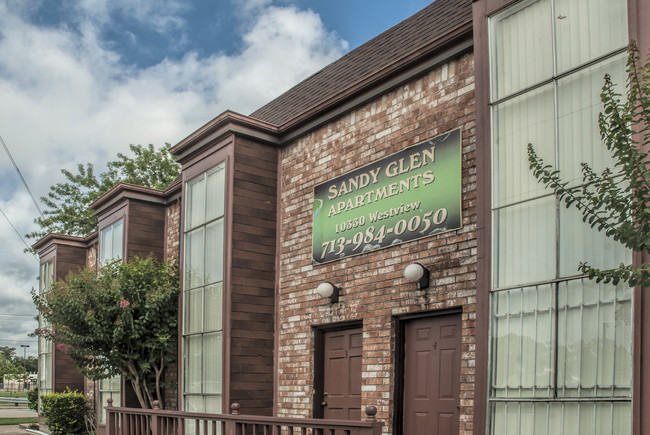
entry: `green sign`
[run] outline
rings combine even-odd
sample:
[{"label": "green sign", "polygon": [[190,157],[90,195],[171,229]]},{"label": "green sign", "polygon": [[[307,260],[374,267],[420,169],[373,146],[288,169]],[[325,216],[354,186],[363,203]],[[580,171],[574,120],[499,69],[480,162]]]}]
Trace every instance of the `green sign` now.
[{"label": "green sign", "polygon": [[323,263],[456,229],[462,227],[461,204],[461,129],[458,128],[316,186],[314,190],[312,256],[312,264]]}]

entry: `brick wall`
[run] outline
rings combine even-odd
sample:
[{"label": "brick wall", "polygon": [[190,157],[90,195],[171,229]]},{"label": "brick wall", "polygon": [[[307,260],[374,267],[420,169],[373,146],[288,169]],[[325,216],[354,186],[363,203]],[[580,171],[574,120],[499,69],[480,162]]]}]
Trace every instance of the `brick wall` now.
[{"label": "brick wall", "polygon": [[[180,254],[180,201],[175,201],[166,207],[165,212],[165,244],[166,250],[165,255],[165,259],[178,258]],[[174,361],[168,365],[164,378],[165,383],[169,384],[169,388],[165,388],[164,393],[164,409],[171,410],[178,410],[178,362]]]},{"label": "brick wall", "polygon": [[[385,433],[392,433],[392,422],[395,351],[394,316],[453,307],[462,307],[461,433],[472,433],[475,355],[476,221],[476,179],[473,58],[471,52],[453,60],[302,137],[283,150],[281,200],[279,295],[278,415],[290,417],[311,416],[314,381],[314,326],[363,319],[362,406],[373,405],[378,407],[378,418],[386,422]],[[311,266],[313,186],[457,127],[462,127],[462,191],[463,227],[457,230],[317,266]],[[414,261],[419,261],[431,270],[431,286],[419,291],[402,277],[404,267]],[[341,286],[341,302],[331,305],[315,294],[315,288],[326,279]]]},{"label": "brick wall", "polygon": [[91,244],[86,253],[86,267],[93,270],[97,270],[98,262],[98,243],[93,243],[95,244]]},{"label": "brick wall", "polygon": [[165,235],[166,239],[165,244],[166,247],[165,258],[179,257],[180,241],[180,201],[176,201],[166,206],[165,215]]}]

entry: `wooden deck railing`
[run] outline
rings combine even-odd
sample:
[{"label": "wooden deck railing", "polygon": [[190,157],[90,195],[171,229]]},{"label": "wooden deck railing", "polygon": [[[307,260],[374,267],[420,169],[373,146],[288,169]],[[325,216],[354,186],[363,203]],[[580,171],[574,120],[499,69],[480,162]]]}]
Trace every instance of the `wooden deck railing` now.
[{"label": "wooden deck railing", "polygon": [[239,414],[240,405],[235,403],[231,406],[232,414],[213,414],[160,410],[156,401],[153,409],[137,409],[112,406],[112,399],[108,399],[107,412],[107,435],[299,435],[381,435],[383,423],[376,420],[376,407],[367,406],[365,421],[332,420],[304,418],[289,418],[243,415]]}]

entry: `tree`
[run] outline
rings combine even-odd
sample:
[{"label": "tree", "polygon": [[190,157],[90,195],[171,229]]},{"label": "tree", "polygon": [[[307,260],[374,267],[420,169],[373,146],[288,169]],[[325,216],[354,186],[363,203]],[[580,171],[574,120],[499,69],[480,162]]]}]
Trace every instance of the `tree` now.
[{"label": "tree", "polygon": [[76,174],[63,168],[61,171],[67,181],[52,185],[47,196],[40,198],[47,207],[43,213],[45,217],[40,217],[34,220],[40,226],[40,230],[27,234],[28,238],[40,239],[49,233],[83,236],[95,230],[97,226],[97,221],[90,204],[118,183],[123,182],[164,190],[180,173],[180,167],[168,152],[170,145],[168,144],[157,150],[151,144],[146,147],[139,145],[129,145],[133,158],[119,152],[116,160],[107,163],[107,171],[96,175],[92,163],[78,164]]},{"label": "tree", "polygon": [[6,378],[9,379],[14,379],[21,382],[25,382],[28,378],[29,374],[25,367],[23,358],[16,355],[15,348],[6,346],[0,346],[0,379]]},{"label": "tree", "polygon": [[11,361],[16,355],[15,349],[14,347],[4,346],[0,346],[0,361],[4,361],[6,360]]},{"label": "tree", "polygon": [[93,380],[104,379],[119,375],[130,381],[142,408],[151,408],[153,400],[162,401],[161,389],[162,376],[169,362],[174,360],[177,328],[177,300],[180,289],[177,262],[162,262],[149,257],[145,258],[133,257],[126,263],[119,260],[107,264],[98,272],[88,269],[68,275],[65,281],[56,281],[47,293],[39,296],[33,291],[32,296],[48,327],[37,330],[38,334],[56,343],[59,350],[64,351],[84,375]]},{"label": "tree", "polygon": [[6,346],[0,346],[0,379],[6,377],[13,377],[17,372],[17,367],[14,362],[15,356],[16,358],[15,348]]},{"label": "tree", "polygon": [[[560,172],[544,162],[536,153],[532,145],[528,145],[529,166],[535,177],[548,188],[552,189],[567,208],[573,206],[582,212],[583,221],[632,250],[638,252],[648,252],[650,245],[650,171],[647,151],[650,146],[650,61],[643,62],[633,41],[629,48],[627,67],[628,80],[626,98],[617,93],[609,75],[605,76],[601,97],[604,111],[599,114],[598,122],[601,138],[613,157],[613,168],[607,168],[598,174],[586,163],[581,163],[584,185],[579,188],[568,188],[569,183],[561,178]],[[631,286],[639,285],[650,286],[650,263],[645,263],[638,266],[621,264],[616,269],[603,270],[585,263],[580,263],[579,270],[590,278],[607,283],[627,282]]]},{"label": "tree", "polygon": [[27,356],[25,360],[24,361],[24,365],[26,369],[27,372],[32,373],[36,373],[38,370],[38,360],[36,357],[32,356]]}]

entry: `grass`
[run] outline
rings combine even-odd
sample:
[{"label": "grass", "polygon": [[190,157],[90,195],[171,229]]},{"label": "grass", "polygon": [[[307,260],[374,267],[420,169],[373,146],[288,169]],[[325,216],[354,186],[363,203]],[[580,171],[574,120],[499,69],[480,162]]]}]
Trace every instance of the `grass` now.
[{"label": "grass", "polygon": [[24,424],[37,423],[39,418],[35,417],[18,417],[12,418],[14,417],[10,418],[0,418],[0,425],[13,425]]},{"label": "grass", "polygon": [[0,397],[14,397],[12,398],[19,397],[27,397],[27,392],[10,392],[0,391]]}]

